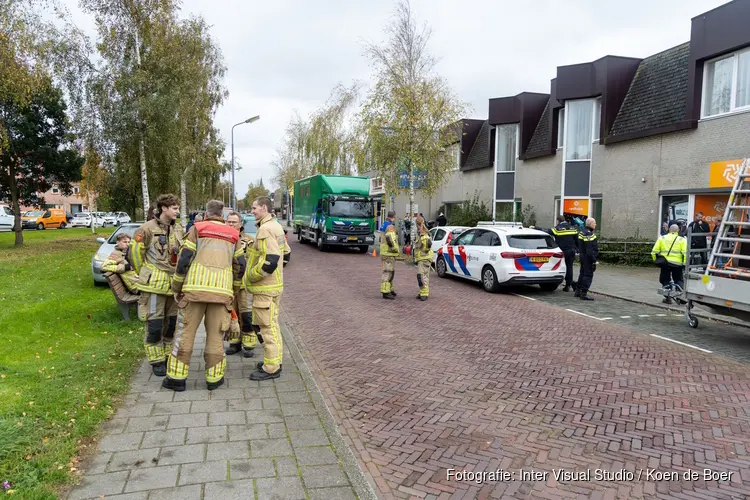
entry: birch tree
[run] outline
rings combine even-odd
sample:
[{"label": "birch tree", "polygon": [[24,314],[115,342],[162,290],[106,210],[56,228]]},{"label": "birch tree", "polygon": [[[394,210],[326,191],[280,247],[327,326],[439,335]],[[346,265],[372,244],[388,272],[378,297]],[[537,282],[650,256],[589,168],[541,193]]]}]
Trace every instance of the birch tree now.
[{"label": "birch tree", "polygon": [[[458,132],[455,125],[463,116],[466,106],[457,99],[445,79],[435,73],[436,59],[429,54],[427,47],[432,31],[426,25],[419,28],[408,0],[401,0],[397,7],[394,20],[386,27],[387,40],[383,45],[367,44],[366,51],[375,71],[375,83],[359,113],[358,128],[359,148],[357,154],[357,163],[375,170],[385,181],[387,191],[396,194],[408,192],[409,198],[412,243],[416,238],[413,208],[415,183],[428,195],[432,195],[445,181],[455,164],[455,159],[444,153],[446,145],[454,142]],[[405,177],[408,179],[408,186],[399,181]]]}]

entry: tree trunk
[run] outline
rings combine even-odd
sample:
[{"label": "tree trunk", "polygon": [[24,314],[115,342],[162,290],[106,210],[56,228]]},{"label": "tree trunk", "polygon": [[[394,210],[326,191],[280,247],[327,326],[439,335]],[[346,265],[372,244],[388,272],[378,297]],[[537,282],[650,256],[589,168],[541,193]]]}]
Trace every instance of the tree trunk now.
[{"label": "tree trunk", "polygon": [[150,205],[148,186],[147,170],[143,132],[141,132],[141,136],[139,142],[140,169],[141,175],[142,194],[144,213],[144,218],[148,218],[148,212]]},{"label": "tree trunk", "polygon": [[[189,172],[192,167],[192,165],[186,168],[183,172],[180,181],[180,216],[183,226],[187,226],[187,218],[186,199],[187,195],[186,190],[186,178]],[[192,159],[192,164],[194,165],[196,159]]]},{"label": "tree trunk", "polygon": [[411,255],[413,258],[417,231],[416,229],[414,211],[414,206],[415,188],[414,186],[415,180],[413,164],[410,159],[408,163],[409,167],[409,206],[410,228]]},{"label": "tree trunk", "polygon": [[11,202],[14,213],[14,225],[13,229],[15,233],[15,241],[14,246],[19,247],[23,245],[23,239],[21,217],[16,174],[15,168],[11,164],[9,171],[9,183],[11,195]]}]

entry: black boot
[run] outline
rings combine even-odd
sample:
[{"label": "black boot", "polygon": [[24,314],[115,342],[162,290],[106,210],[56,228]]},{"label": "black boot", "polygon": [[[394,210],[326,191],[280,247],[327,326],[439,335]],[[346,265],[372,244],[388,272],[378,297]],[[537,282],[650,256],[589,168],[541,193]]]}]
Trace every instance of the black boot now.
[{"label": "black boot", "polygon": [[[263,367],[264,363],[263,361],[259,361],[256,366],[258,371],[262,371],[262,367]],[[283,364],[280,364],[279,373],[282,371]]]},{"label": "black boot", "polygon": [[587,301],[591,301],[595,300],[594,298],[590,296],[586,293],[583,293],[580,297],[581,300]]},{"label": "black boot", "polygon": [[426,301],[428,298],[428,296],[421,296],[420,295],[419,300],[424,301]]},{"label": "black boot", "polygon": [[567,285],[567,284],[563,287],[562,291],[566,292],[570,291],[570,285]]},{"label": "black boot", "polygon": [[162,380],[162,387],[178,392],[182,392],[186,390],[186,380],[178,380],[167,377]]},{"label": "black boot", "polygon": [[388,293],[394,297],[397,297],[397,295],[395,291],[392,291]]},{"label": "black boot", "polygon": [[382,295],[384,300],[385,299],[394,300],[395,298],[395,296],[394,296],[389,293],[383,293]]},{"label": "black boot", "polygon": [[159,362],[161,363],[152,364],[152,371],[155,376],[162,377],[166,376],[167,373],[166,362]]},{"label": "black boot", "polygon": [[580,290],[578,289],[576,289],[574,295],[576,297],[580,297],[581,295]]},{"label": "black boot", "polygon": [[243,348],[243,357],[246,358],[251,358],[255,356],[254,349],[254,348],[249,349],[245,348]]},{"label": "black boot", "polygon": [[242,346],[238,343],[239,344],[230,344],[228,348],[225,350],[225,354],[228,355],[232,355],[237,353],[241,351],[242,350]]},{"label": "black boot", "polygon": [[672,304],[672,299],[669,297],[665,297],[662,302],[665,304]]},{"label": "black boot", "polygon": [[224,377],[222,377],[219,381],[215,382],[207,382],[207,390],[212,391],[224,384]]},{"label": "black boot", "polygon": [[255,381],[271,380],[272,379],[279,378],[281,374],[281,368],[276,372],[272,374],[266,372],[261,369],[255,372],[250,375],[249,379]]}]

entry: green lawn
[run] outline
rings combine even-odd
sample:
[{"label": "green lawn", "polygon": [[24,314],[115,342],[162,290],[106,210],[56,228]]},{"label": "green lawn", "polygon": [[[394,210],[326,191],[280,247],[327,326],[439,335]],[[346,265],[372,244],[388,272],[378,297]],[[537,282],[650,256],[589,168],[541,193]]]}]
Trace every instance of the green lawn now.
[{"label": "green lawn", "polygon": [[77,469],[78,457],[100,423],[112,414],[118,397],[127,392],[130,374],[142,358],[142,322],[123,322],[111,291],[106,287],[95,287],[91,276],[91,258],[99,246],[95,238],[111,234],[112,229],[98,229],[95,235],[88,229],[24,231],[25,246],[19,249],[13,248],[14,233],[0,233],[0,402],[0,484],[8,480],[13,486],[13,497],[28,500],[54,499],[59,488],[72,480]]}]

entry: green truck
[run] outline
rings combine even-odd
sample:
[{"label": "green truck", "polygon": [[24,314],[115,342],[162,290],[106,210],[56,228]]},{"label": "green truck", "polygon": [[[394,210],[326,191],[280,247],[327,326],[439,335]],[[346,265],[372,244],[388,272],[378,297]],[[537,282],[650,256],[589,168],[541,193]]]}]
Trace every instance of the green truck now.
[{"label": "green truck", "polygon": [[330,246],[357,247],[361,253],[366,253],[369,246],[375,244],[375,211],[374,198],[370,196],[370,179],[366,177],[317,174],[294,182],[293,209],[294,232],[301,243],[311,242],[316,244],[320,250],[325,250]]}]

